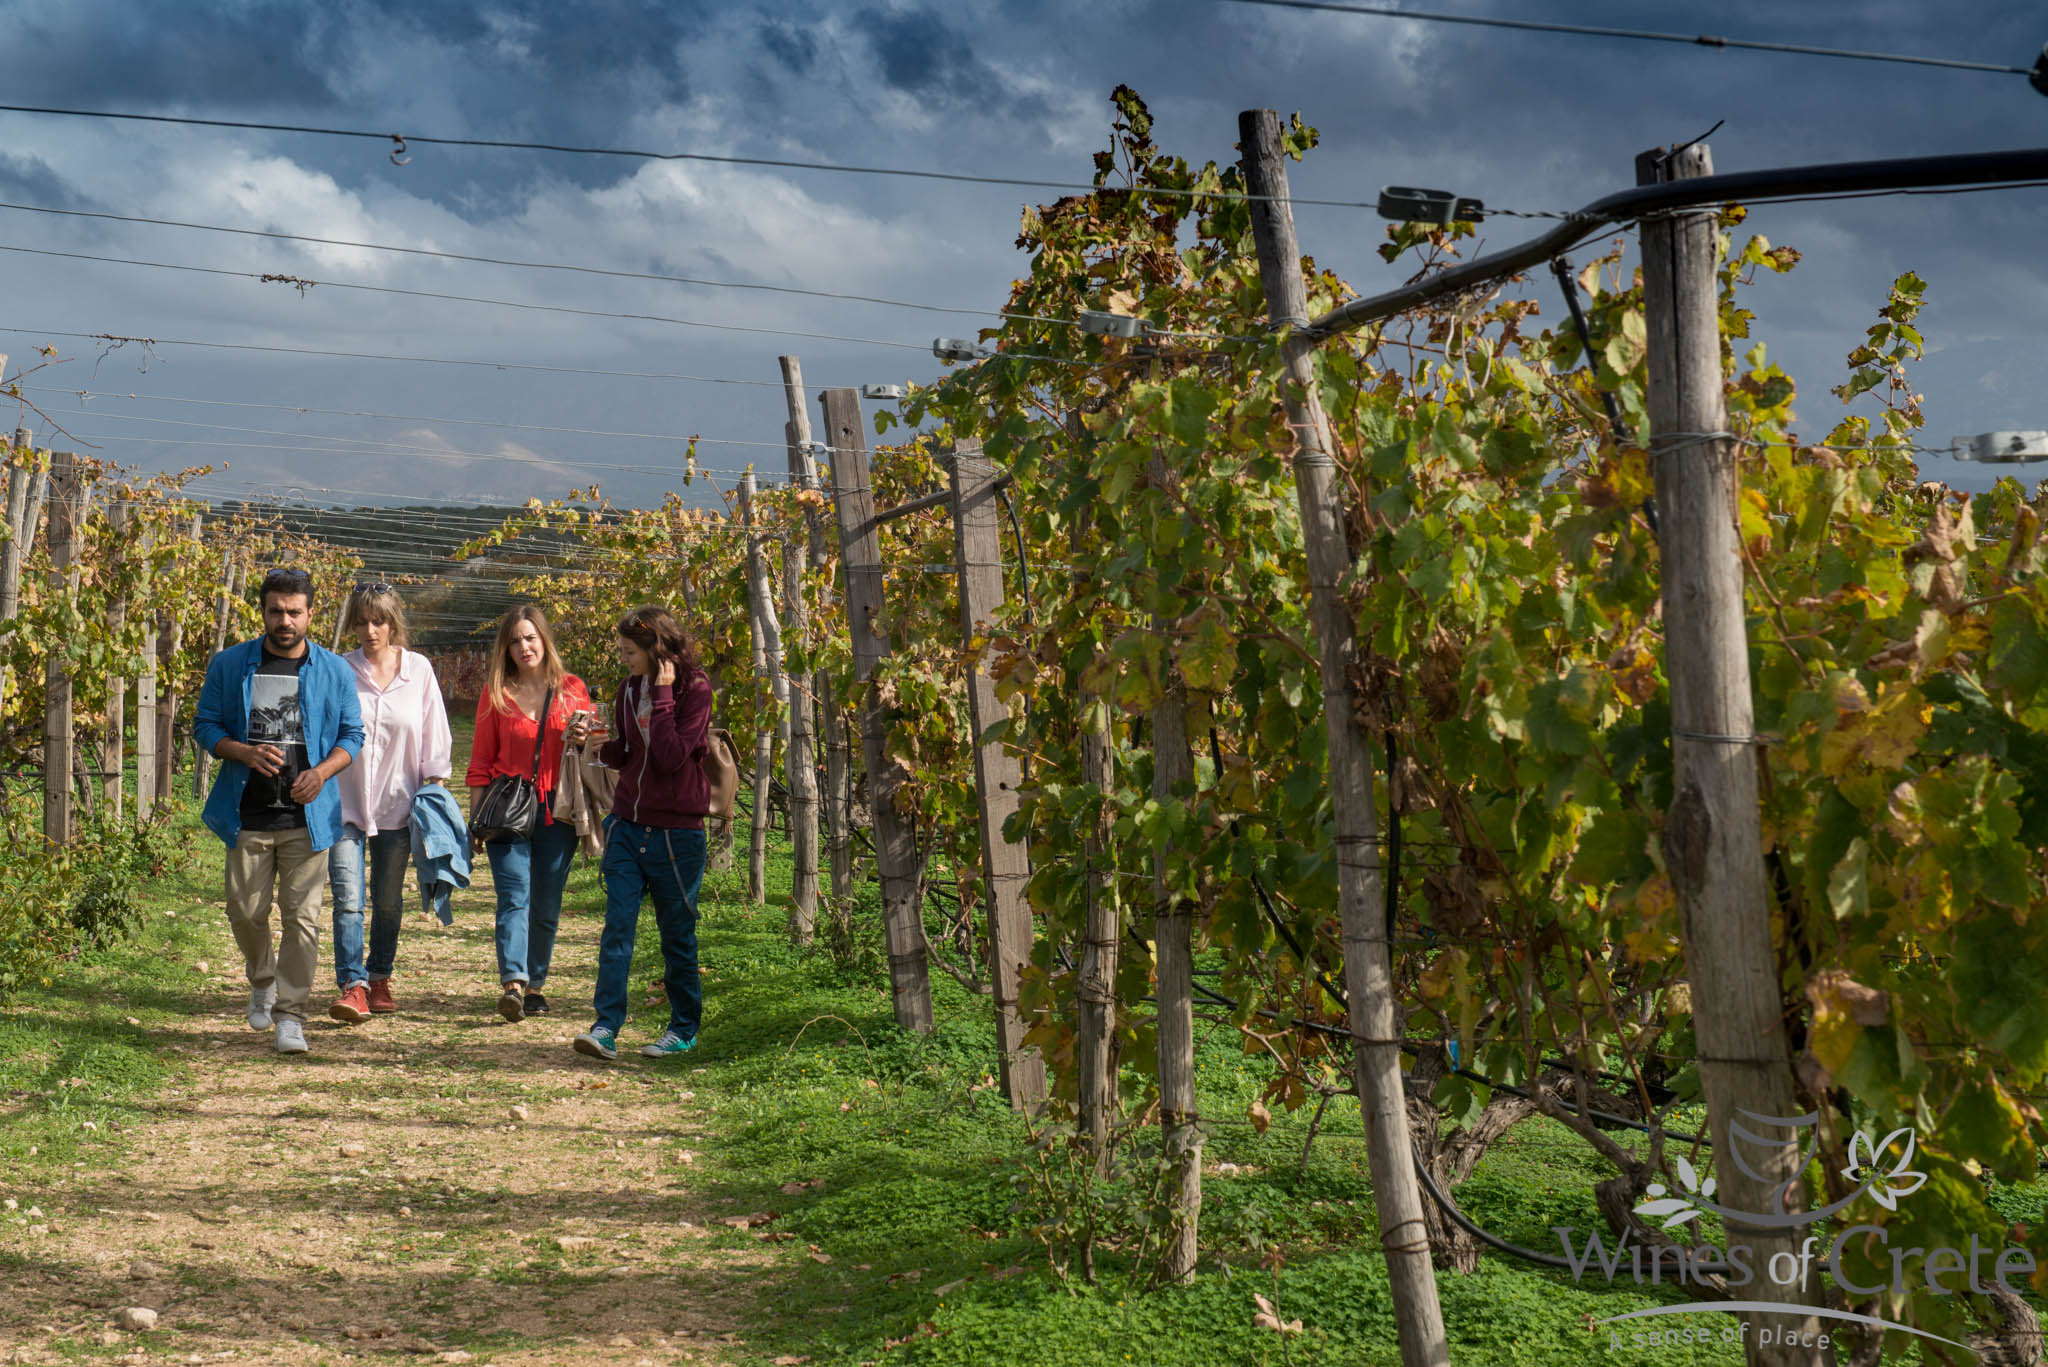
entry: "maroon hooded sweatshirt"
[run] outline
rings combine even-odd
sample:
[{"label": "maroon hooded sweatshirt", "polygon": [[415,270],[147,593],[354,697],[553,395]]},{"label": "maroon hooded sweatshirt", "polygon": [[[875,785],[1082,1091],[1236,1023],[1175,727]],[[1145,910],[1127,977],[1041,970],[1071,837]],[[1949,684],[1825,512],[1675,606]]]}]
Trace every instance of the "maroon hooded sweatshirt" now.
[{"label": "maroon hooded sweatshirt", "polygon": [[626,680],[613,704],[612,737],[599,749],[599,761],[619,774],[611,808],[613,816],[645,826],[675,829],[702,829],[709,805],[709,783],[701,764],[708,747],[714,693],[707,672],[692,669],[674,685],[654,685],[646,676],[632,675]]}]

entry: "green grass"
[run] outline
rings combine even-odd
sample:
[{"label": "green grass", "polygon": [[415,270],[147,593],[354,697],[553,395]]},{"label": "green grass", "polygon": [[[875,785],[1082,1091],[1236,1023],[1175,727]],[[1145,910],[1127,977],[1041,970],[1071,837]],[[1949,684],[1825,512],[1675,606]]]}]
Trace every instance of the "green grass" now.
[{"label": "green grass", "polygon": [[[822,954],[789,946],[780,908],[745,906],[743,867],[707,880],[700,932],[706,975],[706,1019],[692,1083],[700,1100],[715,1099],[696,1168],[723,1210],[775,1212],[784,1276],[763,1285],[751,1346],[763,1360],[806,1353],[820,1367],[876,1361],[924,1365],[1321,1364],[1399,1361],[1354,1099],[1334,1100],[1304,1169],[1300,1163],[1312,1108],[1277,1116],[1263,1135],[1244,1119],[1271,1066],[1246,1056],[1228,1030],[1209,1030],[1197,1060],[1202,1113],[1216,1122],[1205,1154],[1247,1171],[1204,1179],[1204,1258],[1193,1286],[1153,1291],[1121,1252],[1099,1254],[1097,1285],[1053,1277],[1044,1250],[1027,1237],[1014,1185],[1028,1141],[1026,1125],[983,1080],[998,1070],[989,1004],[934,973],[936,1030],[922,1039],[894,1027],[884,979],[843,976]],[[1517,1262],[1488,1259],[1474,1276],[1439,1275],[1456,1360],[1480,1363],[1652,1363],[1666,1350],[1612,1351],[1587,1320],[1682,1297],[1671,1292],[1578,1289],[1567,1278]],[[1544,1121],[1519,1127],[1460,1192],[1472,1215],[1511,1238],[1553,1250],[1552,1224],[1600,1227],[1590,1187],[1606,1174],[1577,1139]],[[1256,1292],[1304,1329],[1285,1337],[1254,1326]],[[1285,1260],[1276,1276],[1260,1266],[1259,1250],[1277,1243]],[[1739,1362],[1739,1351],[1714,1345],[1690,1360]],[[640,1010],[627,1032],[660,1028],[659,1008]],[[757,1247],[752,1232],[720,1231],[718,1243]],[[642,982],[660,971],[651,949],[635,966]],[[770,893],[786,887],[787,865],[771,863]],[[872,904],[863,909],[864,934],[879,935]],[[822,1184],[790,1196],[780,1189],[796,1181]]]},{"label": "green grass", "polygon": [[142,893],[143,928],[133,937],[59,966],[49,976],[0,1006],[0,1181],[11,1193],[63,1181],[74,1165],[101,1165],[117,1161],[132,1133],[148,1119],[147,1104],[181,1065],[150,1038],[152,1029],[187,1015],[191,993],[207,976],[196,968],[208,939],[199,920],[220,901],[219,861],[208,857],[217,842],[197,824],[196,809],[186,807],[173,818],[191,853]]},{"label": "green grass", "polygon": [[[805,1356],[817,1367],[878,1363],[968,1367],[1167,1367],[1179,1364],[1379,1364],[1399,1361],[1355,1100],[1336,1098],[1303,1165],[1311,1108],[1277,1115],[1262,1134],[1246,1119],[1272,1065],[1245,1053],[1229,1028],[1203,1026],[1197,1073],[1210,1160],[1238,1164],[1241,1172],[1205,1178],[1202,1265],[1192,1286],[1149,1291],[1126,1249],[1103,1249],[1095,1285],[1055,1277],[1028,1230],[1043,1208],[1018,1204],[1029,1133],[985,1079],[998,1073],[989,1001],[934,973],[935,1031],[923,1038],[896,1029],[879,971],[842,972],[822,950],[791,947],[780,907],[747,904],[743,831],[734,869],[706,878],[700,923],[707,1014],[698,1050],[654,1065],[623,1052],[613,1085],[642,1081],[686,1106],[688,1132],[663,1139],[663,1152],[694,1151],[686,1183],[712,1216],[774,1211],[761,1231],[722,1227],[639,1246],[677,1264],[677,1295],[688,1297],[692,1266],[723,1249],[771,1260],[765,1272],[739,1280],[748,1362]],[[138,937],[77,962],[0,1008],[0,1196],[16,1197],[24,1221],[34,1193],[62,1188],[79,1170],[117,1167],[157,1093],[187,1067],[150,1038],[206,988],[199,923],[219,914],[218,844],[198,831],[191,865],[153,886]],[[1615,1349],[1588,1321],[1685,1296],[1673,1291],[1575,1287],[1567,1276],[1490,1255],[1470,1277],[1438,1272],[1454,1361],[1478,1364],[1643,1364],[1670,1361],[1670,1349]],[[1470,1213],[1497,1234],[1549,1251],[1557,1224],[1598,1229],[1591,1184],[1609,1174],[1579,1140],[1547,1122],[1530,1121],[1501,1141],[1458,1195]],[[478,1278],[515,1285],[560,1285],[605,1277],[598,1254],[545,1252],[515,1268],[452,1236],[420,1242],[415,1257],[458,1256]],[[440,1217],[496,1206],[505,1193],[443,1184],[427,1189],[382,1172],[370,1184]],[[624,1036],[631,1046],[660,1032],[667,1010],[636,993]],[[563,1157],[598,1164],[617,1136],[593,1132],[565,1142]],[[1254,1325],[1256,1293],[1304,1328],[1285,1337]],[[466,1124],[468,1074],[454,1073],[440,1121]],[[579,861],[568,904],[600,905],[594,867]],[[636,984],[661,974],[651,923],[639,938]],[[2000,1192],[2009,1213],[2040,1216],[2039,1186]],[[496,1073],[475,1076],[480,1093],[517,1083],[544,1101],[551,1087]],[[1740,1352],[1722,1344],[1684,1349],[1688,1363],[1736,1363]],[[869,888],[859,914],[862,935],[879,942],[878,909]],[[779,847],[770,862],[770,895],[787,891],[789,862]],[[466,1342],[479,1352],[506,1345],[482,1324]],[[291,1133],[289,1111],[271,1137]]]}]

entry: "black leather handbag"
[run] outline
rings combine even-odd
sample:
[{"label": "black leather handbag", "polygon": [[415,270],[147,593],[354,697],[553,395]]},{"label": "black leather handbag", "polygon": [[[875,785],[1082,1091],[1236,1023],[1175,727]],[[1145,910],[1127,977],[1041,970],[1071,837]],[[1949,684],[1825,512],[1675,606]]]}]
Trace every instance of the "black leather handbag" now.
[{"label": "black leather handbag", "polygon": [[551,687],[546,693],[538,721],[532,778],[516,775],[501,775],[493,779],[479,800],[471,821],[472,838],[485,843],[496,843],[531,839],[541,824],[542,804],[537,784],[547,725],[550,718],[553,692]]}]

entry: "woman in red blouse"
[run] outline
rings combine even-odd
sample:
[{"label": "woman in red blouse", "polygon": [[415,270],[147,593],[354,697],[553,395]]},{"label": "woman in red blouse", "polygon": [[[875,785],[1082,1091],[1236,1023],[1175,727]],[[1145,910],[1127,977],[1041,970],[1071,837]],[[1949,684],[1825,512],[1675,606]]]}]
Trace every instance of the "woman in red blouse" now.
[{"label": "woman in red blouse", "polygon": [[[473,816],[478,796],[499,776],[512,775],[533,779],[541,797],[544,820],[531,839],[489,842],[486,846],[496,891],[496,946],[502,992],[497,1009],[510,1022],[548,1013],[544,994],[566,883],[578,839],[572,825],[552,818],[553,795],[565,744],[582,745],[594,710],[584,681],[565,671],[544,615],[530,604],[510,609],[499,625],[482,697],[478,701],[472,756],[466,778]],[[545,726],[537,775],[534,764],[537,729]]]}]

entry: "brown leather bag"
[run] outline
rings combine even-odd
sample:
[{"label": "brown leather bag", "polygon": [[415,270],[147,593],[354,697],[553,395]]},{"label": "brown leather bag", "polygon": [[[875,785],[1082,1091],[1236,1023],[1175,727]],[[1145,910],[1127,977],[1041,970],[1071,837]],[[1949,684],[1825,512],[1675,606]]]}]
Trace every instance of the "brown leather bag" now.
[{"label": "brown leather bag", "polygon": [[737,748],[728,730],[714,725],[708,732],[708,744],[701,761],[708,788],[708,815],[729,823],[733,820],[740,779],[740,767]]}]

